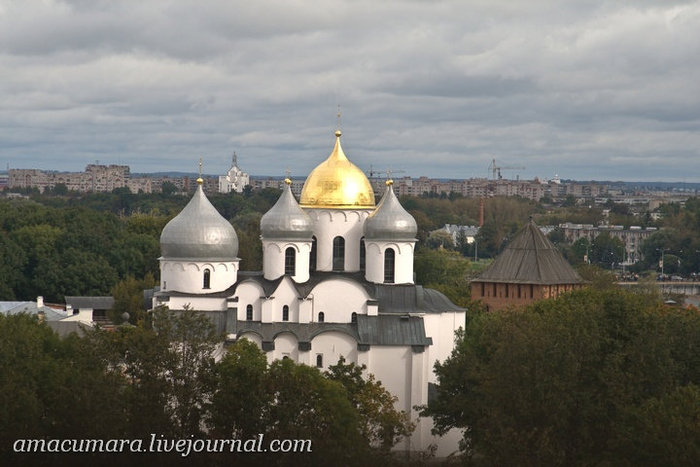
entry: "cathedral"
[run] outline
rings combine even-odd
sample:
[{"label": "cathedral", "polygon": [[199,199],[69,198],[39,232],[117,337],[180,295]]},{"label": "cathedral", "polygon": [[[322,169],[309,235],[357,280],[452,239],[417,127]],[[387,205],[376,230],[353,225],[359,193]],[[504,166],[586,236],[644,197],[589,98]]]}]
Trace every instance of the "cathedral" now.
[{"label": "cathedral", "polygon": [[416,221],[400,204],[389,180],[380,202],[376,205],[373,190],[365,174],[346,157],[341,146],[341,132],[336,130],[334,147],[329,157],[315,168],[305,181],[299,201],[292,194],[289,179],[276,204],[262,217],[260,225],[263,254],[263,272],[240,271],[237,235],[232,225],[217,212],[204,193],[200,177],[197,190],[185,208],[165,226],[161,234],[160,287],[153,297],[153,307],[164,305],[173,311],[189,307],[207,314],[228,342],[243,338],[253,341],[265,352],[269,361],[286,358],[324,370],[341,358],[365,366],[398,399],[396,408],[406,411],[417,424],[414,434],[396,447],[401,450],[421,451],[437,444],[437,455],[444,456],[456,451],[460,434],[455,432],[438,439],[431,434],[432,420],[418,417],[415,406],[427,404],[431,386],[437,381],[432,370],[435,362],[445,360],[453,350],[456,331],[465,324],[465,310],[455,305],[441,293],[414,283],[413,263],[417,229]]}]

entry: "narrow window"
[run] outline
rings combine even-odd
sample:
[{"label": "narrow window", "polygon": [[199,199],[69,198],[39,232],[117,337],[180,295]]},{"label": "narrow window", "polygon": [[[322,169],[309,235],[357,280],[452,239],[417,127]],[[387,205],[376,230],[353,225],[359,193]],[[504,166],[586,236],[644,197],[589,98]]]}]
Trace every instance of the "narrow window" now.
[{"label": "narrow window", "polygon": [[365,271],[366,265],[365,240],[363,236],[360,241],[360,271]]},{"label": "narrow window", "polygon": [[325,321],[325,316],[324,312],[319,312],[318,317],[318,322],[322,323],[323,322]]},{"label": "narrow window", "polygon": [[497,284],[495,283],[493,283],[493,290],[492,295],[493,297],[497,297]]},{"label": "narrow window", "polygon": [[210,277],[211,273],[209,269],[205,269],[203,275],[203,288],[205,289],[209,289],[210,287]]},{"label": "narrow window", "polygon": [[312,237],[310,256],[309,263],[309,268],[310,272],[314,272],[316,270],[317,254],[317,241],[315,236]]},{"label": "narrow window", "polygon": [[323,355],[321,354],[317,354],[316,359],[316,367],[318,368],[322,368],[323,366]]},{"label": "narrow window", "polygon": [[534,288],[533,284],[530,284],[530,298],[534,298]]},{"label": "narrow window", "polygon": [[285,321],[289,321],[289,309],[288,305],[284,305],[283,307],[283,311],[282,320]]},{"label": "narrow window", "polygon": [[357,323],[357,313],[355,312],[354,311],[351,315],[351,322],[353,323]]},{"label": "narrow window", "polygon": [[285,251],[285,274],[290,275],[295,275],[295,270],[296,250],[292,247],[288,247]]},{"label": "narrow window", "polygon": [[517,288],[517,296],[520,300],[521,296],[521,285],[518,285]]},{"label": "narrow window", "polygon": [[485,283],[482,282],[480,285],[481,285],[481,296],[484,297],[485,295]]},{"label": "narrow window", "polygon": [[508,298],[509,298],[509,284],[506,283],[505,286],[505,297]]},{"label": "narrow window", "polygon": [[344,271],[345,253],[345,238],[338,236],[333,239],[333,271]]},{"label": "narrow window", "polygon": [[384,258],[384,283],[394,283],[395,277],[395,251],[391,248],[385,249]]},{"label": "narrow window", "polygon": [[246,308],[246,320],[250,321],[253,320],[253,307],[250,303]]}]

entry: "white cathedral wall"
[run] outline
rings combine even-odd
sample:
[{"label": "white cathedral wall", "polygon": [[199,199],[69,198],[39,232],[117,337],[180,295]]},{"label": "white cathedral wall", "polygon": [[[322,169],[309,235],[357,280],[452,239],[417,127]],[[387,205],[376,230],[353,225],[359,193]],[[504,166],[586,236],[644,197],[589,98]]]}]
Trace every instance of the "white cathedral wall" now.
[{"label": "white cathedral wall", "polygon": [[[442,362],[450,356],[455,346],[455,332],[460,328],[464,328],[466,312],[445,312],[437,314],[427,314],[423,315],[426,336],[431,337],[434,343],[427,350],[431,361],[430,366],[436,361]],[[432,371],[429,374],[429,382],[437,382],[436,377]]]},{"label": "white cathedral wall", "polygon": [[365,240],[366,256],[365,265],[365,276],[368,281],[376,283],[384,283],[384,257],[385,251],[389,248],[393,248],[395,252],[395,271],[394,284],[401,284],[414,283],[413,276],[414,242],[393,242]]},{"label": "white cathedral wall", "polygon": [[169,300],[166,304],[170,310],[184,310],[186,307],[192,310],[203,311],[222,311],[227,309],[227,301],[225,298],[211,297],[205,297],[187,296],[183,297],[175,296],[170,296]]},{"label": "white cathedral wall", "polygon": [[261,311],[264,291],[260,285],[252,281],[244,281],[236,287],[236,297],[238,297],[238,309],[237,316],[239,321],[245,321],[247,305],[253,305],[253,321],[261,321],[262,317]]},{"label": "white cathedral wall", "polygon": [[345,238],[345,271],[359,271],[360,241],[363,235],[364,222],[373,210],[340,210],[305,208],[305,212],[310,216],[314,224],[314,235],[316,239],[316,253],[317,259],[316,270],[321,271],[333,271],[333,239],[338,236]]},{"label": "white cathedral wall", "polygon": [[276,348],[273,351],[267,352],[268,361],[270,362],[287,357],[296,362],[299,356],[297,338],[292,333],[284,332],[275,337],[274,343]]},{"label": "white cathedral wall", "polygon": [[263,267],[264,277],[269,280],[276,279],[285,274],[285,261],[286,251],[288,247],[294,248],[296,252],[295,267],[295,273],[292,277],[296,282],[301,283],[308,281],[309,277],[309,261],[311,245],[311,241],[305,242],[301,241],[295,242],[275,241],[263,239]]},{"label": "white cathedral wall", "polygon": [[[225,290],[236,282],[239,261],[204,261],[172,260],[160,258],[161,289],[165,291],[174,291],[197,294],[216,292]],[[208,289],[204,289],[204,269],[210,269],[210,283]]]},{"label": "white cathedral wall", "polygon": [[360,285],[353,281],[337,278],[339,279],[327,280],[316,286],[309,295],[313,295],[313,314],[312,321],[317,322],[318,320],[319,312],[324,312],[324,322],[347,323],[351,322],[351,316],[352,312],[359,314],[366,314],[366,302],[370,298],[365,289]]},{"label": "white cathedral wall", "polygon": [[346,363],[357,363],[357,343],[355,339],[344,333],[335,331],[328,331],[315,336],[311,342],[310,361],[310,366],[316,366],[317,358],[318,354],[322,356],[322,366],[321,370],[326,370],[329,366],[336,365],[341,356],[345,358]]},{"label": "white cathedral wall", "polygon": [[278,286],[273,295],[263,300],[262,307],[262,322],[283,322],[283,308],[286,304],[289,308],[289,322],[299,322],[299,304],[298,293],[289,277],[285,277]]}]

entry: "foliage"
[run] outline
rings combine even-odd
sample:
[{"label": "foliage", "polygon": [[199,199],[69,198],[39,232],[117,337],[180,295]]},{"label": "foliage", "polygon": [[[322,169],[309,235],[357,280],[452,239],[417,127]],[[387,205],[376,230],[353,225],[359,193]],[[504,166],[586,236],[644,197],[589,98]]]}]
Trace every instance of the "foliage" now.
[{"label": "foliage", "polygon": [[[677,439],[666,434],[640,451],[631,440],[650,423],[664,423],[676,430],[693,423],[692,415],[674,419],[673,413],[697,411],[697,390],[690,386],[700,384],[700,368],[697,364],[700,345],[700,314],[697,309],[686,310],[668,309],[639,295],[618,290],[584,290],[534,304],[525,311],[509,310],[478,315],[470,321],[450,359],[435,367],[439,382],[438,396],[422,413],[434,417],[436,431],[442,432],[457,426],[464,431],[464,450],[468,457],[486,465],[658,465],[660,456],[674,450],[680,465],[685,465],[683,454],[689,443],[696,446],[700,443],[697,425]],[[662,414],[666,406],[672,411],[667,416]]]},{"label": "foliage", "polygon": [[146,315],[146,308],[144,304],[144,290],[153,288],[155,284],[155,279],[151,273],[147,273],[143,280],[138,280],[130,276],[120,281],[111,289],[110,293],[114,300],[113,308],[107,313],[112,322],[119,324],[124,321],[123,314],[128,313],[128,321],[133,324],[145,321]]},{"label": "foliage", "polygon": [[470,275],[470,261],[453,251],[445,250],[434,250],[423,248],[416,252],[414,259],[414,268],[416,275],[416,282],[425,286],[436,289],[447,295],[454,303],[463,306],[469,302],[470,296],[468,283]]},{"label": "foliage", "polygon": [[[322,465],[332,458],[338,465],[391,464],[389,450],[402,436],[410,434],[413,428],[405,413],[396,411],[393,405],[396,399],[371,376],[363,377],[364,368],[341,361],[326,374],[313,367],[297,364],[285,359],[268,364],[266,357],[254,344],[244,339],[235,343],[217,364],[213,361],[220,341],[206,315],[193,311],[173,312],[158,310],[137,326],[123,325],[111,330],[97,329],[60,339],[49,327],[26,315],[0,316],[0,445],[0,453],[7,462],[42,462],[40,456],[16,458],[9,451],[16,438],[149,439],[152,433],[165,438],[251,439],[262,433],[266,439],[311,439],[313,452],[308,455],[246,457],[242,462],[294,465],[300,462],[310,465]],[[214,461],[229,462],[231,457],[189,456],[188,463],[209,465]],[[112,454],[107,461],[119,465],[127,459]],[[85,462],[66,455],[65,461],[70,464]]]},{"label": "foliage", "polygon": [[370,373],[366,379],[362,376],[366,369],[365,365],[359,366],[353,363],[346,364],[342,356],[337,364],[330,366],[326,374],[329,379],[341,383],[348,393],[352,405],[357,409],[360,416],[360,429],[362,437],[370,446],[378,446],[387,453],[402,438],[410,435],[416,427],[410,421],[408,414],[396,410],[394,405],[398,399],[386,390]]}]

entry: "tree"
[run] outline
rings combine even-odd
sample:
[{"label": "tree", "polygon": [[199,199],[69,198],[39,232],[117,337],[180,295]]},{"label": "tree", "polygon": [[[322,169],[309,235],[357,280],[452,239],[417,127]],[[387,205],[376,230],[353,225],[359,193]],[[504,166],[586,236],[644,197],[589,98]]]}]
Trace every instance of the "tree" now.
[{"label": "tree", "polygon": [[348,393],[351,403],[357,410],[360,416],[360,428],[362,437],[369,446],[378,446],[383,453],[388,453],[391,448],[403,438],[409,436],[415,428],[407,413],[395,409],[394,405],[398,398],[387,391],[370,373],[366,379],[362,376],[366,369],[365,365],[359,366],[353,363],[346,364],[342,356],[337,364],[330,366],[326,374],[329,379],[341,383]]},{"label": "tree", "polygon": [[205,418],[206,406],[204,402],[209,399],[214,387],[214,348],[220,340],[215,331],[212,323],[204,314],[188,308],[180,312],[159,310],[154,313],[153,325],[159,337],[169,342],[169,360],[173,364],[163,369],[169,384],[168,405],[172,410],[173,427],[177,435],[184,437],[201,434],[202,423]]},{"label": "tree", "polygon": [[110,291],[111,295],[114,299],[114,304],[112,308],[108,313],[108,316],[112,322],[121,323],[124,321],[124,313],[129,314],[128,321],[133,324],[145,321],[146,309],[144,305],[144,290],[152,288],[155,284],[155,280],[149,272],[143,280],[138,280],[130,276],[117,283]]},{"label": "tree", "polygon": [[265,432],[266,413],[273,402],[268,387],[269,375],[266,357],[256,344],[246,339],[240,339],[228,349],[226,355],[216,364],[216,386],[213,393],[209,414],[208,422],[215,436],[221,438],[229,438],[247,439]]},{"label": "tree", "polygon": [[590,262],[596,264],[601,267],[612,269],[614,264],[620,264],[624,257],[624,245],[620,239],[616,237],[612,237],[608,232],[601,233],[593,240],[589,254],[589,258]]},{"label": "tree", "polygon": [[178,190],[178,189],[173,183],[168,181],[164,181],[161,186],[161,191],[163,195],[169,196],[175,194]]},{"label": "tree", "polygon": [[[437,396],[422,413],[434,417],[436,431],[442,433],[454,427],[464,430],[463,448],[468,456],[480,456],[480,465],[590,465],[635,463],[637,453],[629,448],[629,427],[644,405],[671,398],[678,403],[696,403],[693,394],[675,400],[674,392],[690,384],[698,386],[700,371],[696,364],[700,339],[700,314],[697,309],[671,311],[643,296],[619,290],[583,290],[564,295],[556,300],[537,302],[525,310],[485,313],[470,320],[450,358],[435,367],[439,382]],[[687,436],[674,441],[667,435],[665,450],[686,450]],[[691,430],[691,441],[698,445],[697,431]],[[675,410],[697,411],[690,405]],[[690,418],[673,423],[683,427]]]}]

